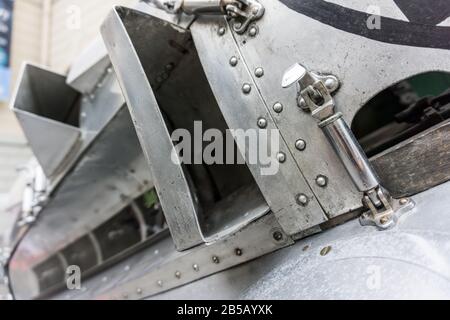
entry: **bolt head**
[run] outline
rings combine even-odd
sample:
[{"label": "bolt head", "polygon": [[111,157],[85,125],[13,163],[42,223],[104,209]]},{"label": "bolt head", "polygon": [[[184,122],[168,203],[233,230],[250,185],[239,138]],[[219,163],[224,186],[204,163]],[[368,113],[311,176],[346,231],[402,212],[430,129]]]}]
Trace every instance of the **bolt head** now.
[{"label": "bolt head", "polygon": [[309,198],[304,194],[299,194],[297,197],[297,203],[302,206],[307,206],[309,202]]},{"label": "bolt head", "polygon": [[250,84],[246,83],[245,83],[242,88],[242,92],[245,94],[249,94],[251,92],[252,88]]},{"label": "bolt head", "polygon": [[267,125],[267,120],[264,118],[259,118],[257,122],[258,127],[262,129],[265,129],[266,128],[268,124]]},{"label": "bolt head", "polygon": [[284,163],[286,160],[286,154],[282,152],[279,152],[277,155],[277,159],[279,163]]},{"label": "bolt head", "polygon": [[218,35],[221,36],[223,36],[225,34],[226,30],[226,28],[222,26],[220,27],[219,27],[218,31]]},{"label": "bolt head", "polygon": [[264,69],[260,67],[259,67],[255,69],[255,76],[259,78],[260,78],[264,76]]},{"label": "bolt head", "polygon": [[242,253],[242,249],[238,248],[236,248],[235,251],[236,256],[242,256],[243,252]]},{"label": "bolt head", "polygon": [[258,32],[258,28],[256,26],[252,26],[249,28],[249,32],[248,32],[251,37],[255,37],[256,36]]},{"label": "bolt head", "polygon": [[402,198],[402,200],[401,198],[399,202],[400,204],[401,205],[405,205],[409,203],[409,199],[407,198]]},{"label": "bolt head", "polygon": [[218,264],[220,263],[220,259],[216,256],[213,256],[212,259],[213,263]]},{"label": "bolt head", "polygon": [[238,63],[238,58],[234,56],[232,57],[231,57],[229,62],[232,67],[235,67]]},{"label": "bolt head", "polygon": [[304,140],[300,139],[296,141],[295,145],[296,149],[300,151],[304,151],[306,148],[306,142]]},{"label": "bolt head", "polygon": [[316,178],[316,183],[318,186],[323,188],[327,186],[328,182],[328,178],[326,176],[320,175]]},{"label": "bolt head", "polygon": [[279,113],[281,113],[283,110],[283,105],[280,103],[278,102],[274,104],[273,107],[274,112]]}]

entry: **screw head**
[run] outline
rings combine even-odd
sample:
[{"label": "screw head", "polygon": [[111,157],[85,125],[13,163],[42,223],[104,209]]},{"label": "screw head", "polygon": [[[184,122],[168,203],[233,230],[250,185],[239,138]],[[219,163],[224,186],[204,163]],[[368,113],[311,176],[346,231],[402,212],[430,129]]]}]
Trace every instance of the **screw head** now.
[{"label": "screw head", "polygon": [[216,256],[213,256],[212,259],[213,263],[218,264],[220,263],[220,259]]},{"label": "screw head", "polygon": [[236,56],[232,56],[234,57],[231,57],[229,62],[232,67],[235,67],[238,63],[238,58]]},{"label": "screw head", "polygon": [[283,105],[280,103],[278,102],[273,105],[273,110],[277,113],[281,113],[283,110]]},{"label": "screw head", "polygon": [[255,76],[259,78],[260,78],[264,76],[264,69],[260,67],[259,67],[255,69]]},{"label": "screw head", "polygon": [[390,220],[390,218],[386,216],[384,217],[383,217],[380,219],[380,223],[383,225],[387,224]]},{"label": "screw head", "polygon": [[222,26],[220,27],[219,27],[218,31],[218,35],[221,36],[223,36],[225,34],[226,30],[226,28]]},{"label": "screw head", "polygon": [[242,256],[243,252],[242,253],[242,249],[238,248],[236,248],[235,251],[236,256]]},{"label": "screw head", "polygon": [[323,188],[327,186],[328,182],[328,178],[327,177],[323,175],[318,175],[316,179],[316,183],[318,186]]},{"label": "screw head", "polygon": [[286,160],[286,154],[282,152],[279,152],[277,155],[277,159],[279,163],[284,163]]},{"label": "screw head", "polygon": [[253,25],[253,26],[250,27],[249,30],[248,34],[252,37],[255,37],[256,36],[258,32],[258,28],[257,27]]},{"label": "screw head", "polygon": [[264,118],[259,118],[257,122],[258,127],[262,129],[265,129],[267,126],[267,120]]},{"label": "screw head", "polygon": [[282,241],[284,237],[282,232],[280,231],[275,231],[273,234],[274,241],[275,239],[277,242]]},{"label": "screw head", "polygon": [[309,198],[304,194],[299,194],[296,199],[298,204],[302,206],[307,206],[309,202]]},{"label": "screw head", "polygon": [[250,84],[246,83],[242,86],[242,92],[245,94],[249,94],[251,92],[252,88]]},{"label": "screw head", "polygon": [[298,100],[298,105],[301,109],[306,110],[307,110],[307,104],[305,99],[301,97],[299,97]]},{"label": "screw head", "polygon": [[306,142],[304,140],[300,139],[296,141],[295,145],[296,149],[300,151],[304,151],[306,148]]},{"label": "screw head", "polygon": [[324,247],[321,251],[320,254],[321,256],[325,256],[330,253],[332,248],[331,246],[326,246],[328,247]]},{"label": "screw head", "polygon": [[199,271],[199,267],[198,264],[194,264],[193,267],[194,271],[198,272]]}]

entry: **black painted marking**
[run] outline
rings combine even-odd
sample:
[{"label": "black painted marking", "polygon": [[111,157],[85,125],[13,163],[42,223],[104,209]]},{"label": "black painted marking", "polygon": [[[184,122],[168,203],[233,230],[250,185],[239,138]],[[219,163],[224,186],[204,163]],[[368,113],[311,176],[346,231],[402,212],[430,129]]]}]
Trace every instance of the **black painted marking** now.
[{"label": "black painted marking", "polygon": [[403,21],[385,17],[380,17],[381,21],[381,29],[374,29],[372,30],[367,27],[367,21],[372,15],[321,0],[279,0],[291,9],[337,29],[377,41],[394,44],[418,47],[424,47],[450,50],[450,27],[437,26]]},{"label": "black painted marking", "polygon": [[450,17],[450,0],[393,0],[399,8],[411,22],[422,24],[431,25],[435,26]]}]

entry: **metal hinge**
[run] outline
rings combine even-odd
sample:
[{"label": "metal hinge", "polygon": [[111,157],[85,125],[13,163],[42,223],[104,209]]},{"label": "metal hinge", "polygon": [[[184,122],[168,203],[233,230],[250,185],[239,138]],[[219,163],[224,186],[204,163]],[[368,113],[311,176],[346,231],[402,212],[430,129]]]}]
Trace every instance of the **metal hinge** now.
[{"label": "metal hinge", "polygon": [[206,15],[221,14],[230,17],[233,21],[233,28],[236,33],[243,34],[252,22],[259,20],[264,15],[265,9],[257,0],[149,0],[148,2],[154,3],[158,7],[163,9],[168,12],[173,14],[184,13],[190,15]]},{"label": "metal hinge", "polygon": [[346,169],[357,189],[364,194],[362,201],[364,205],[370,211],[362,215],[361,220],[362,225],[374,225],[382,229],[388,229],[396,224],[396,213],[400,207],[405,207],[406,203],[399,202],[391,198],[389,192],[382,187],[379,178],[352,132],[343,118],[342,113],[336,112],[334,99],[331,94],[339,89],[339,80],[334,75],[325,75],[308,71],[303,65],[296,64],[287,70],[283,78],[282,85],[285,89],[297,83],[298,95],[298,104],[302,109],[311,113],[312,117],[318,121],[318,125],[322,130]]}]

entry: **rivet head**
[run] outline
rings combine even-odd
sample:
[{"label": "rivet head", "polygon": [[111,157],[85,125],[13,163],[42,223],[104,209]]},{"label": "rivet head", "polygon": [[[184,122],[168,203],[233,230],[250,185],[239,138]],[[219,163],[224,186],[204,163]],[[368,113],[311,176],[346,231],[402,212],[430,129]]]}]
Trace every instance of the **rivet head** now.
[{"label": "rivet head", "polygon": [[234,56],[232,57],[231,57],[229,62],[232,67],[235,67],[238,63],[238,58]]},{"label": "rivet head", "polygon": [[170,63],[166,65],[165,68],[167,71],[172,71],[174,68],[174,64],[172,63]]},{"label": "rivet head", "polygon": [[328,178],[327,177],[323,175],[318,175],[316,179],[316,183],[318,186],[323,188],[327,186],[328,182]]},{"label": "rivet head", "polygon": [[306,148],[306,142],[304,140],[300,139],[296,141],[295,145],[296,149],[300,151],[304,151]]},{"label": "rivet head", "polygon": [[273,110],[277,113],[281,113],[283,110],[283,105],[280,103],[278,102],[273,105]]},{"label": "rivet head", "polygon": [[175,277],[179,279],[181,278],[181,272],[180,271],[176,271],[175,273]]},{"label": "rivet head", "polygon": [[249,32],[248,32],[251,37],[255,37],[258,33],[258,29],[257,27],[253,25],[253,27],[252,25],[249,29]]},{"label": "rivet head", "polygon": [[242,88],[242,92],[245,94],[249,94],[251,92],[252,88],[250,84],[246,83],[244,84],[243,84]]},{"label": "rivet head", "polygon": [[259,78],[260,78],[264,76],[264,69],[260,67],[259,67],[255,69],[255,76]]},{"label": "rivet head", "polygon": [[242,256],[243,252],[242,253],[242,249],[238,248],[236,248],[235,251],[236,256]]},{"label": "rivet head", "polygon": [[298,107],[299,107],[304,110],[307,110],[307,104],[305,99],[301,97],[299,97],[297,101]]},{"label": "rivet head", "polygon": [[157,283],[158,286],[161,287],[163,286],[163,281],[162,280],[158,280]]},{"label": "rivet head", "polygon": [[409,203],[409,199],[407,198],[402,198],[402,200],[401,198],[399,202],[400,204],[401,205],[405,205]]},{"label": "rivet head", "polygon": [[279,152],[277,155],[277,159],[279,163],[284,163],[286,160],[286,154],[282,152]]},{"label": "rivet head", "polygon": [[226,28],[222,26],[220,28],[219,26],[218,32],[219,36],[223,36],[225,34],[226,30]]},{"label": "rivet head", "polygon": [[336,90],[339,85],[339,83],[337,79],[335,78],[327,78],[325,81],[325,85],[327,89],[332,91]]},{"label": "rivet head", "polygon": [[282,232],[280,231],[275,231],[273,234],[273,236],[274,240],[278,241],[278,242],[283,240],[284,237]]},{"label": "rivet head", "polygon": [[213,256],[212,259],[213,263],[218,264],[220,263],[220,259],[216,256]]},{"label": "rivet head", "polygon": [[321,250],[320,255],[322,256],[324,256],[328,255],[331,251],[332,247],[330,246],[326,246],[328,247],[325,247]]},{"label": "rivet head", "polygon": [[262,129],[265,129],[267,126],[267,120],[264,118],[259,118],[257,122],[258,127]]},{"label": "rivet head", "polygon": [[194,271],[198,272],[199,270],[199,265],[198,264],[194,264],[193,267]]},{"label": "rivet head", "polygon": [[141,295],[143,291],[142,290],[141,288],[137,288],[136,293],[139,295]]},{"label": "rivet head", "polygon": [[299,194],[296,199],[298,204],[302,206],[307,206],[309,202],[309,198],[304,194]]}]

